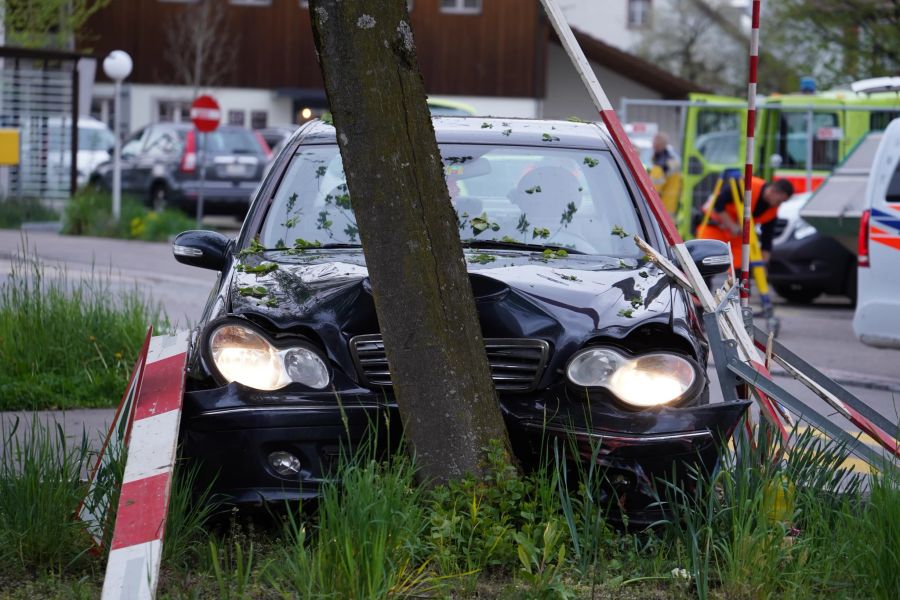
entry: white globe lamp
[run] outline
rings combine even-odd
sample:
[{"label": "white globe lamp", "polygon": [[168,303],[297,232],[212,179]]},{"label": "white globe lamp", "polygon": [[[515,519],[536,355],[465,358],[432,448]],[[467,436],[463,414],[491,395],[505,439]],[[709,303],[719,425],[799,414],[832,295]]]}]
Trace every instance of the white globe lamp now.
[{"label": "white globe lamp", "polygon": [[133,61],[129,54],[121,50],[114,50],[103,61],[103,71],[114,83],[114,135],[115,139],[113,160],[112,213],[115,221],[120,220],[121,210],[121,141],[120,130],[121,114],[120,110],[121,104],[121,83],[131,74],[133,67]]}]

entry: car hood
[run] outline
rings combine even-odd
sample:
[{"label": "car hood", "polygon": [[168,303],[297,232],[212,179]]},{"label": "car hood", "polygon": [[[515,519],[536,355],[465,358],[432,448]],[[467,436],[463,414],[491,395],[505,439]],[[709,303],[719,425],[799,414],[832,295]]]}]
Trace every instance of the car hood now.
[{"label": "car hood", "polygon": [[[666,274],[647,261],[579,255],[550,259],[537,252],[505,251],[466,252],[472,287],[484,337],[489,338],[541,338],[551,343],[556,358],[561,362],[594,337],[625,339],[640,330],[660,332],[657,347],[688,347],[698,359],[702,352],[697,334],[699,328],[684,293],[674,288]],[[284,331],[310,331],[320,338],[332,359],[352,367],[349,355],[343,355],[349,339],[356,335],[379,333],[368,273],[361,250],[309,250],[299,255],[276,251],[250,257],[232,271],[232,279],[223,288],[228,295],[222,305],[229,313],[251,319],[269,329]],[[251,271],[272,263],[278,267],[262,275]]]}]

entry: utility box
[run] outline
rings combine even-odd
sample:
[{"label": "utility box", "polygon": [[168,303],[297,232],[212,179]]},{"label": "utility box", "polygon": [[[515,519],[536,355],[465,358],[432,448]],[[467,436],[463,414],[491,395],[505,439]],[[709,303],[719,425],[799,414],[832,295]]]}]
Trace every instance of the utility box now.
[{"label": "utility box", "polygon": [[10,128],[0,128],[0,166],[15,166],[19,164],[20,160],[20,135],[18,129]]}]

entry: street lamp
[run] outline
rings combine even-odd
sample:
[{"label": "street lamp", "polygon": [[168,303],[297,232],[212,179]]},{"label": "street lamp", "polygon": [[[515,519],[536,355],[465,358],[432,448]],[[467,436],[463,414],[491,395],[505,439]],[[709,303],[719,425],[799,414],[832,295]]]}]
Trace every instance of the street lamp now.
[{"label": "street lamp", "polygon": [[130,75],[133,67],[133,61],[129,54],[120,50],[114,50],[103,60],[103,68],[106,75],[114,81],[114,135],[115,139],[113,163],[113,192],[112,213],[115,221],[120,220],[121,208],[121,146],[120,127],[121,115],[120,111],[121,103],[121,82]]}]

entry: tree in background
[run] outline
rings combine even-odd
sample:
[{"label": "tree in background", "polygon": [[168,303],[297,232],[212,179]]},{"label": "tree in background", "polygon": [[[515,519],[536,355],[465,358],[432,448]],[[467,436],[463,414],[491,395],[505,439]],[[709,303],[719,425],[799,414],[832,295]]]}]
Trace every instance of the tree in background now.
[{"label": "tree in background", "polygon": [[[669,0],[655,5],[650,27],[645,32],[637,48],[637,53],[644,58],[677,75],[713,92],[732,95],[740,93],[746,86],[746,66],[749,40],[740,33],[740,13],[726,0]],[[728,26],[733,22],[734,28]]]},{"label": "tree in background", "polygon": [[239,38],[231,29],[227,20],[225,8],[218,0],[199,0],[173,15],[167,22],[165,30],[164,57],[166,62],[171,68],[175,83],[193,87],[196,95],[201,88],[221,85],[225,82],[232,69],[240,47]]},{"label": "tree in background", "polygon": [[84,25],[92,15],[109,4],[110,0],[0,0],[5,6],[5,41],[6,45],[30,48],[44,48],[73,50],[75,46],[75,36],[80,33]]},{"label": "tree in background", "polygon": [[508,448],[508,438],[492,381],[459,234],[430,115],[405,0],[312,0],[310,4],[315,43],[370,277],[378,319],[390,365],[391,377],[404,429],[425,480],[438,483],[464,476],[484,474],[484,450],[496,441]]},{"label": "tree in background", "polygon": [[855,80],[880,76],[897,75],[900,70],[900,0],[781,0],[766,3],[761,34],[763,45],[799,74],[814,76],[820,89],[843,86]]}]

